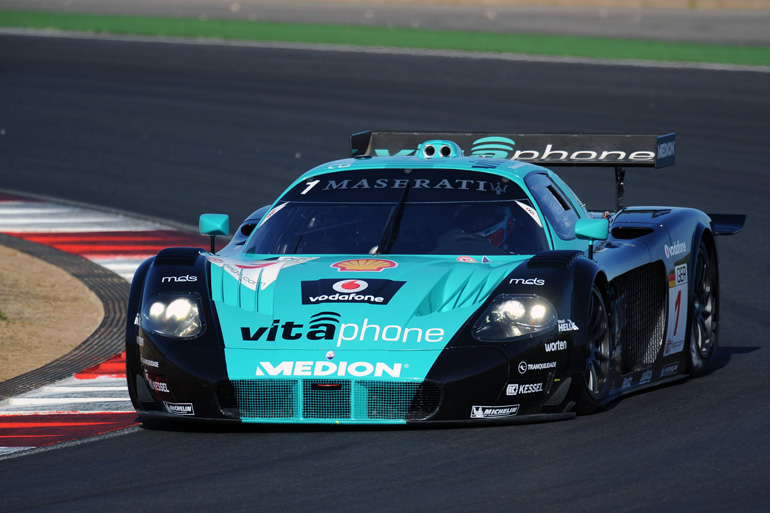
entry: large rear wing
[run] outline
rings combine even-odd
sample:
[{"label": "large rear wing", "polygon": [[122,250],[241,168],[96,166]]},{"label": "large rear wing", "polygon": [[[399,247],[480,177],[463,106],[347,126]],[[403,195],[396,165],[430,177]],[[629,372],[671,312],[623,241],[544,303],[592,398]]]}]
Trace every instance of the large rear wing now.
[{"label": "large rear wing", "polygon": [[598,166],[615,168],[617,190],[616,207],[619,211],[623,206],[625,168],[638,167],[661,168],[675,164],[675,132],[663,135],[647,134],[563,134],[436,132],[366,131],[351,135],[350,146],[351,156],[369,155],[374,156],[403,156],[418,155],[424,142],[450,141],[458,145],[464,156],[490,157],[521,161],[548,166]]}]

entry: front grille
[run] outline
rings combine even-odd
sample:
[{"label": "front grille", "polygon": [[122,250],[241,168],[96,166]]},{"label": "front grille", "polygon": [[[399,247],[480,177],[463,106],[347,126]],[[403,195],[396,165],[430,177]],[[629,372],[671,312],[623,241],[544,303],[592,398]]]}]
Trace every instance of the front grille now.
[{"label": "front grille", "polygon": [[220,382],[217,386],[217,396],[222,412],[229,417],[269,418],[290,419],[296,417],[298,403],[297,380],[244,380],[240,381],[228,381]]},{"label": "front grille", "polygon": [[430,382],[401,382],[309,379],[305,380],[275,379],[237,380],[220,382],[217,386],[217,398],[222,411],[227,417],[249,419],[284,419],[288,421],[315,420],[383,421],[423,420],[434,414],[441,403],[441,391],[437,384]]},{"label": "front grille", "polygon": [[434,383],[403,383],[364,381],[356,383],[361,393],[356,394],[366,400],[358,403],[356,415],[371,419],[383,419],[393,420],[397,419],[412,420],[424,419],[434,413],[438,408],[440,397],[440,390]]}]

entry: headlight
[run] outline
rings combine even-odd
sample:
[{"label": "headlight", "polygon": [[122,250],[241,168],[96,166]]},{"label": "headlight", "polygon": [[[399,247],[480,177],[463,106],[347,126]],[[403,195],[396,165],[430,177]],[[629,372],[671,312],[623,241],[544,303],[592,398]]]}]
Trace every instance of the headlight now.
[{"label": "headlight", "polygon": [[194,294],[162,294],[152,298],[143,306],[141,326],[145,331],[173,338],[190,338],[199,335],[203,330],[203,323],[199,306],[198,296]]},{"label": "headlight", "polygon": [[472,328],[472,336],[480,341],[493,342],[507,342],[517,338],[551,330],[556,326],[557,320],[555,309],[548,301],[540,297],[532,295],[500,295],[492,302]]}]

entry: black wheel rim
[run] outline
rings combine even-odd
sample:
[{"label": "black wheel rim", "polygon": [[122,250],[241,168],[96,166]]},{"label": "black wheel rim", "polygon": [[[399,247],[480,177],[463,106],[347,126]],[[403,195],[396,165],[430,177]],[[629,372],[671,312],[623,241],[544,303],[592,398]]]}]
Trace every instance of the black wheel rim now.
[{"label": "black wheel rim", "polygon": [[713,332],[714,294],[709,256],[701,245],[696,260],[693,293],[693,309],[691,351],[695,361],[704,361],[712,350],[713,342]]},{"label": "black wheel rim", "polygon": [[599,399],[604,393],[609,372],[610,348],[609,332],[606,312],[598,292],[594,290],[591,295],[589,307],[590,316],[588,325],[587,358],[585,373],[585,381],[587,390],[594,399]]}]

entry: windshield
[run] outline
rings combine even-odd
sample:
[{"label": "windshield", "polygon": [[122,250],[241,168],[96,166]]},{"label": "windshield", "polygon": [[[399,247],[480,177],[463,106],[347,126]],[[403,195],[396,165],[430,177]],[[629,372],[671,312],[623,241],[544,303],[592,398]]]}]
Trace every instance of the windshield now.
[{"label": "windshield", "polygon": [[489,173],[438,169],[411,170],[403,169],[377,169],[350,171],[324,175],[299,184],[285,194],[253,233],[244,250],[250,254],[428,254],[462,255],[471,254],[533,254],[548,248],[541,222],[527,197],[519,186],[507,179]]}]

